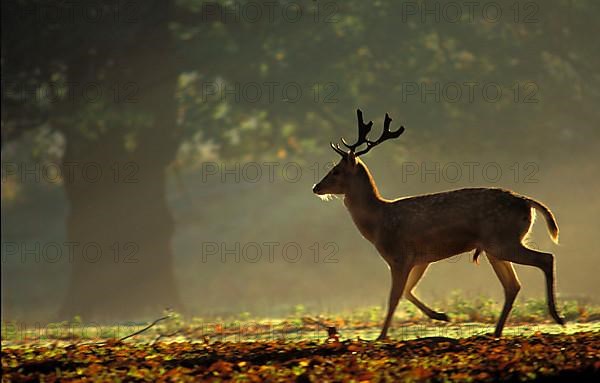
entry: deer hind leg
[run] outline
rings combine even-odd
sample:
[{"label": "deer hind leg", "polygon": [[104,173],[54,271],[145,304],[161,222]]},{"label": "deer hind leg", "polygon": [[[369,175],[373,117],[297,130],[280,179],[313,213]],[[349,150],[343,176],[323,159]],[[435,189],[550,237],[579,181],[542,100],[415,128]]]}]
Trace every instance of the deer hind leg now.
[{"label": "deer hind leg", "polygon": [[512,309],[514,301],[521,287],[513,266],[511,262],[499,260],[493,257],[488,255],[489,260],[504,289],[505,297],[504,305],[494,333],[495,337],[500,337],[504,326],[509,314]]},{"label": "deer hind leg", "polygon": [[507,261],[519,264],[534,266],[543,271],[546,281],[547,301],[550,314],[557,324],[564,325],[565,321],[557,312],[555,300],[555,263],[553,254],[536,251],[528,248],[521,244],[517,245],[518,246],[502,248],[492,252],[496,258]]},{"label": "deer hind leg", "polygon": [[412,303],[416,306],[425,314],[432,319],[449,322],[450,320],[448,316],[444,313],[434,311],[418,299],[412,292],[415,287],[424,274],[429,264],[421,264],[413,267],[409,274],[404,292],[404,296]]},{"label": "deer hind leg", "polygon": [[387,315],[381,332],[377,340],[382,340],[387,338],[387,333],[391,323],[396,308],[404,290],[407,280],[410,268],[405,266],[400,268],[391,268],[392,276],[392,285],[389,298]]}]

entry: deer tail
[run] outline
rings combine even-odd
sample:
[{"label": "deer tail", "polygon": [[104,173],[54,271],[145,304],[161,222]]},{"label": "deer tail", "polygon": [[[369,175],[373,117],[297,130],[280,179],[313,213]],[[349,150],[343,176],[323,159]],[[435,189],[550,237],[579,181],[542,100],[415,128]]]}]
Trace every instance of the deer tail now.
[{"label": "deer tail", "polygon": [[549,208],[540,202],[529,198],[526,199],[529,203],[530,207],[535,209],[542,213],[546,221],[548,230],[551,238],[554,243],[558,244],[559,229],[555,218],[553,214]]}]

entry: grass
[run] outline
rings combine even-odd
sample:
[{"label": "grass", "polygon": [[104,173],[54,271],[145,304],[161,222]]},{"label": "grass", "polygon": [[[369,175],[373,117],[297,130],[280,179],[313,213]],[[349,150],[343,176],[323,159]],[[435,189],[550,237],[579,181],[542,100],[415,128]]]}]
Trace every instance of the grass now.
[{"label": "grass", "polygon": [[127,337],[147,327],[149,323],[122,323],[105,326],[94,326],[77,317],[70,321],[29,327],[17,322],[4,322],[2,334],[2,381],[88,381],[97,382],[130,381],[150,382],[161,381],[260,382],[324,382],[347,381],[359,382],[518,381],[587,381],[600,375],[600,309],[596,306],[575,302],[562,302],[560,310],[569,321],[566,328],[553,324],[547,316],[545,300],[522,300],[517,303],[501,339],[491,336],[501,305],[486,297],[466,300],[457,292],[446,301],[434,305],[451,316],[452,323],[436,322],[424,317],[412,304],[401,302],[387,341],[372,342],[379,333],[385,309],[381,307],[365,307],[335,314],[314,314],[302,306],[293,307],[287,316],[280,318],[257,317],[248,312],[222,317],[200,318],[184,318],[170,311],[164,320],[133,337]]},{"label": "grass", "polygon": [[[326,339],[328,327],[335,327],[340,339],[372,339],[377,337],[386,309],[379,306],[359,308],[349,311],[333,314],[312,314],[303,306],[299,305],[292,308],[287,316],[280,318],[269,318],[253,316],[249,311],[228,316],[204,318],[198,317],[184,319],[179,314],[170,312],[167,319],[130,340],[137,342],[176,341],[204,342],[219,341],[245,341],[286,340],[294,341]],[[438,302],[434,307],[448,313],[451,319],[450,323],[430,320],[413,305],[403,300],[399,304],[390,333],[391,338],[402,340],[431,336],[446,336],[457,338],[487,334],[492,332],[503,304],[487,297],[480,297],[465,299],[461,293],[455,291],[446,301]],[[32,343],[75,343],[119,339],[144,328],[148,324],[127,322],[103,326],[87,324],[80,316],[69,321],[39,325],[27,325],[22,322],[2,322],[2,346],[11,346]],[[600,330],[600,307],[575,301],[563,301],[558,309],[568,322],[566,327],[555,325],[548,316],[545,299],[525,299],[516,301],[504,331],[505,335],[526,335],[538,332],[551,333],[568,333]]]}]

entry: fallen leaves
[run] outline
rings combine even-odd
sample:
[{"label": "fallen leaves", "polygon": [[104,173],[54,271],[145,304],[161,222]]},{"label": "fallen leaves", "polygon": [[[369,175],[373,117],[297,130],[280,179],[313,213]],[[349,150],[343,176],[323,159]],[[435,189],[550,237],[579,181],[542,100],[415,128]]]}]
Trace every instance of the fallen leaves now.
[{"label": "fallen leaves", "polygon": [[370,382],[406,380],[415,381],[496,381],[550,379],[573,381],[591,379],[600,373],[600,332],[585,332],[567,335],[537,333],[531,336],[506,337],[498,339],[486,335],[461,339],[434,337],[398,342],[393,341],[377,342],[335,339],[336,332],[331,331],[327,342],[307,341],[292,342],[280,341],[234,342],[180,342],[148,344],[117,342],[109,342],[102,344],[76,344],[65,347],[25,345],[2,348],[2,363],[3,381],[180,381],[295,381],[300,382],[343,381]]}]

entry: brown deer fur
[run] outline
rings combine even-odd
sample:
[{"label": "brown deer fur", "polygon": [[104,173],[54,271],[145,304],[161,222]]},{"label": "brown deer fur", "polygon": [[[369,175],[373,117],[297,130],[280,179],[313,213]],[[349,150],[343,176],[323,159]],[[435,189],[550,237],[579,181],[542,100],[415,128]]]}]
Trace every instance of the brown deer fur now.
[{"label": "brown deer fur", "polygon": [[[520,287],[520,283],[515,273],[512,263],[534,266],[539,268],[545,273],[548,306],[551,315],[558,324],[565,324],[555,308],[554,287],[554,255],[526,248],[523,242],[532,224],[532,209],[538,210],[545,218],[551,238],[556,242],[558,238],[558,229],[555,218],[549,209],[541,203],[511,191],[495,188],[469,188],[391,200],[382,198],[367,167],[354,152],[352,145],[344,144],[352,150],[346,153],[334,148],[343,158],[312,190],[317,194],[344,194],[344,203],[361,234],[372,243],[390,267],[392,282],[387,314],[379,339],[385,338],[399,299],[404,296],[432,319],[449,321],[446,314],[434,311],[414,296],[413,290],[430,263],[445,259],[464,252],[475,250],[475,259],[483,250],[504,287],[505,303],[494,334],[499,337]],[[386,128],[391,120],[386,115]],[[358,115],[362,124],[362,114]]]}]

